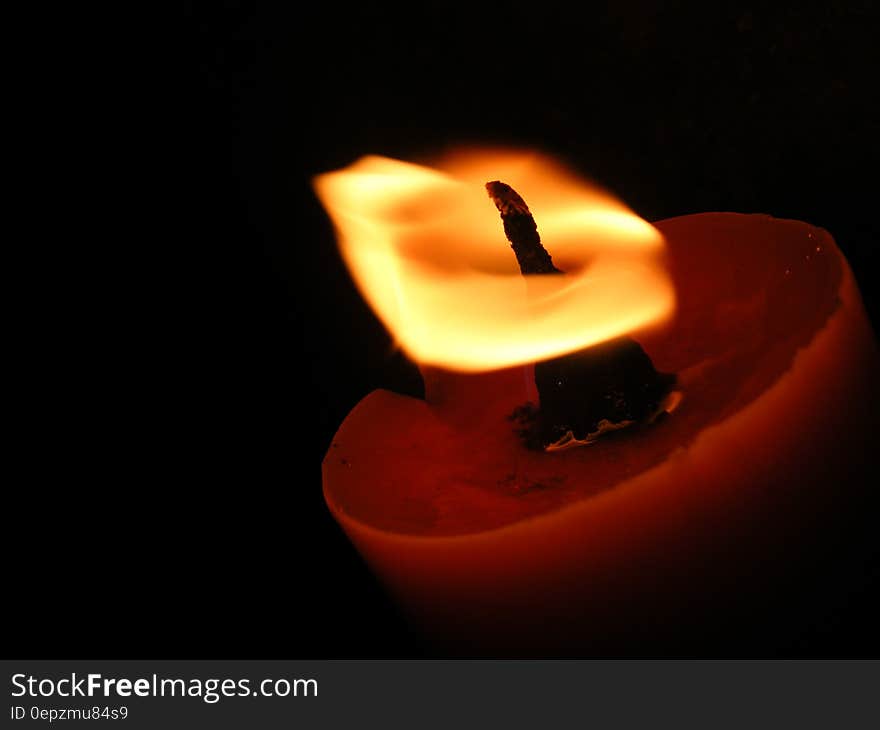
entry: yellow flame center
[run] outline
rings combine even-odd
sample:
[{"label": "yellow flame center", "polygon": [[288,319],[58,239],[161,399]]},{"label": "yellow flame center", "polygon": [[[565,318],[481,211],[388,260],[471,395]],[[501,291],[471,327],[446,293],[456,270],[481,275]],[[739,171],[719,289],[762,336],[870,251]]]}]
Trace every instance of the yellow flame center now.
[{"label": "yellow flame center", "polygon": [[[611,195],[579,179],[552,159],[534,153],[474,151],[450,155],[433,168],[377,156],[367,156],[345,169],[317,176],[313,186],[336,227],[340,251],[359,289],[399,345],[416,361],[461,371],[483,371],[537,361],[571,352],[662,321],[674,311],[673,286],[662,264],[664,242],[661,234]],[[534,216],[543,243],[564,275],[521,276],[497,212],[483,185],[489,180],[503,180],[522,195]]]}]

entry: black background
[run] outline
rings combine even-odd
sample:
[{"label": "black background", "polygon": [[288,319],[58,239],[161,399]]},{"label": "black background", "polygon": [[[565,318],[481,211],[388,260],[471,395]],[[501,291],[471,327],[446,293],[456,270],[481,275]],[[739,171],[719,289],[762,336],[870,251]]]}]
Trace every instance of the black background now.
[{"label": "black background", "polygon": [[[372,152],[411,159],[463,142],[520,144],[556,154],[618,194],[648,221],[704,210],[762,212],[809,221],[831,231],[856,272],[872,321],[878,322],[877,271],[878,11],[868,2],[722,4],[624,1],[604,3],[430,3],[303,6],[222,2],[186,3],[145,34],[138,18],[117,19],[96,34],[120,51],[137,36],[137,53],[95,53],[85,35],[73,43],[72,57],[89,56],[90,101],[78,94],[83,78],[56,68],[56,85],[71,93],[63,117],[84,133],[82,169],[91,172],[40,192],[90,212],[78,219],[75,282],[63,256],[51,266],[59,285],[39,337],[48,348],[23,431],[38,442],[24,486],[28,505],[9,514],[14,550],[9,552],[11,651],[27,656],[296,657],[419,656],[424,649],[399,618],[323,506],[319,465],[335,429],[358,400],[378,386],[418,394],[421,383],[412,365],[391,351],[387,335],[356,293],[336,253],[331,227],[309,187],[310,177]],[[781,656],[877,655],[877,554],[873,555],[874,584],[845,593],[803,632],[735,632],[705,653]]]}]

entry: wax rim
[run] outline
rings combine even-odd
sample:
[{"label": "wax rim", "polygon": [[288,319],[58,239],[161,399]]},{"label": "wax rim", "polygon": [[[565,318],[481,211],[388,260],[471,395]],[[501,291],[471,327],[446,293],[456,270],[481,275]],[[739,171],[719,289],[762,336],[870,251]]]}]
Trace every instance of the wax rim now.
[{"label": "wax rim", "polygon": [[362,534],[365,540],[380,540],[400,547],[468,545],[473,547],[482,541],[489,545],[512,537],[526,541],[525,533],[539,534],[551,527],[582,522],[583,518],[604,512],[613,513],[638,499],[640,494],[655,491],[654,487],[667,471],[687,473],[687,462],[690,457],[725,447],[726,441],[735,442],[740,434],[751,432],[747,424],[762,410],[778,400],[784,400],[787,394],[798,382],[811,377],[808,371],[822,367],[813,360],[835,340],[843,336],[848,321],[864,324],[873,348],[873,333],[868,325],[855,279],[845,257],[829,233],[823,229],[792,219],[778,218],[763,214],[703,213],[673,217],[657,223],[663,225],[708,216],[735,216],[745,218],[760,218],[775,223],[808,226],[822,236],[822,244],[832,250],[841,267],[841,278],[837,289],[838,307],[815,332],[807,344],[796,350],[790,364],[773,383],[736,411],[717,422],[701,428],[690,443],[676,448],[658,463],[599,492],[585,496],[572,503],[524,517],[502,525],[451,534],[426,534],[382,528],[352,516],[331,496],[325,476],[323,493],[328,506],[335,517],[351,536]]}]

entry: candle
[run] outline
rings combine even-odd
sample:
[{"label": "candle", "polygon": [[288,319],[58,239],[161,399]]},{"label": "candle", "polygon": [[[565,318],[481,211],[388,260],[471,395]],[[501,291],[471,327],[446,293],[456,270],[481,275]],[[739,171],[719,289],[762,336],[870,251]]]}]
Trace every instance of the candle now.
[{"label": "candle", "polygon": [[[554,163],[536,155],[476,153],[447,160],[439,171],[373,158],[315,183],[340,233],[340,244],[358,285],[405,350],[420,363],[426,386],[425,401],[378,390],[361,401],[341,425],[323,462],[324,492],[330,510],[364,558],[416,623],[446,646],[468,652],[563,653],[667,636],[711,622],[712,613],[747,594],[753,597],[787,574],[837,514],[850,509],[870,482],[868,457],[875,431],[878,400],[872,381],[880,359],[851,271],[829,233],[807,224],[759,215],[708,213],[646,224],[611,197],[576,180]],[[623,335],[637,338],[659,370],[677,374],[678,408],[652,425],[622,430],[580,448],[551,452],[526,448],[512,413],[536,399],[532,363]],[[567,274],[527,281],[518,277],[498,225],[477,185],[502,176],[527,198],[548,249]]]}]

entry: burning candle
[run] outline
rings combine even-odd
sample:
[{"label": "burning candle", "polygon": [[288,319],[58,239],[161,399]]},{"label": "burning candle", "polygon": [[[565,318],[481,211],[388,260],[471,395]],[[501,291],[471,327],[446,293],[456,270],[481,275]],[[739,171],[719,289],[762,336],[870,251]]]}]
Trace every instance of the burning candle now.
[{"label": "burning candle", "polygon": [[[377,390],[360,402],[341,425],[323,462],[325,500],[335,517],[364,558],[416,623],[448,646],[471,652],[566,652],[615,645],[632,636],[677,636],[741,594],[770,587],[821,533],[821,519],[850,508],[869,480],[865,467],[878,413],[873,379],[880,357],[850,269],[829,234],[808,224],[763,216],[713,213],[681,217],[649,225],[608,194],[581,181],[552,160],[531,153],[473,153],[452,155],[433,169],[373,156],[315,181],[316,190],[337,228],[340,249],[358,287],[405,352],[419,363],[426,384],[424,401]],[[579,448],[548,450],[529,447],[516,416],[527,403],[539,409],[533,365],[622,337],[637,340],[659,371],[676,374],[675,398],[656,422],[616,431]],[[498,178],[511,184],[527,200],[553,263],[566,274],[521,277],[482,185]]]}]

